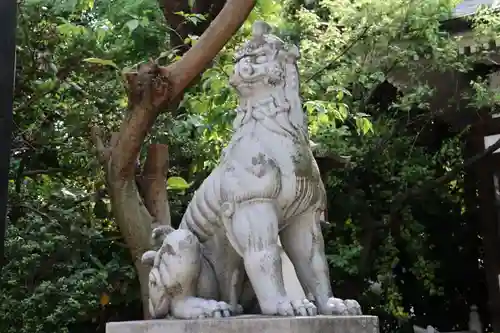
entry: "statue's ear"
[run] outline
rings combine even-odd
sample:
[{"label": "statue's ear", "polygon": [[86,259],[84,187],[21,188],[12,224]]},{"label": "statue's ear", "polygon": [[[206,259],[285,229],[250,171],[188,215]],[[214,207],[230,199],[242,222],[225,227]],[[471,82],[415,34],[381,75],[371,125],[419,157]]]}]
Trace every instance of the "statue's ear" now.
[{"label": "statue's ear", "polygon": [[141,262],[145,265],[149,267],[152,267],[154,262],[155,256],[156,258],[157,251],[148,251],[144,253],[141,258]]},{"label": "statue's ear", "polygon": [[153,229],[152,233],[152,237],[153,243],[157,244],[157,243],[161,244],[166,236],[172,232],[176,230],[170,226],[166,225],[162,225],[158,227]]},{"label": "statue's ear", "polygon": [[176,255],[176,253],[174,249],[170,244],[166,244],[165,247],[165,252],[169,255]]}]

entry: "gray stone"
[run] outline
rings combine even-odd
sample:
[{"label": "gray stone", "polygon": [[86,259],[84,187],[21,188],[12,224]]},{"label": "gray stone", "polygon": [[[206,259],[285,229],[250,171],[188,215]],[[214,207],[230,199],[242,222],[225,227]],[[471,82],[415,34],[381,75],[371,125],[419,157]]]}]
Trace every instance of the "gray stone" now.
[{"label": "gray stone", "polygon": [[189,320],[159,320],[137,321],[108,323],[106,327],[106,333],[231,333],[235,332],[240,333],[359,333],[378,333],[378,318],[374,316],[326,316],[304,317],[277,317],[244,315],[235,317],[225,318],[216,318]]},{"label": "gray stone", "polygon": [[258,21],[253,24],[253,34],[236,53],[236,62],[229,83],[237,92],[239,103],[233,125],[233,134],[220,159],[219,163],[194,194],[177,230],[167,226],[155,229],[152,234],[158,249],[145,252],[141,261],[150,267],[149,282],[149,311],[153,319],[172,317],[178,319],[217,318],[254,313],[256,298],[261,314],[273,316],[362,315],[361,307],[356,300],[343,300],[333,296],[328,265],[324,251],[324,241],[320,225],[326,206],[326,192],[310,146],[306,114],[301,103],[297,62],[300,55],[297,47],[286,43],[271,33],[271,26]]}]

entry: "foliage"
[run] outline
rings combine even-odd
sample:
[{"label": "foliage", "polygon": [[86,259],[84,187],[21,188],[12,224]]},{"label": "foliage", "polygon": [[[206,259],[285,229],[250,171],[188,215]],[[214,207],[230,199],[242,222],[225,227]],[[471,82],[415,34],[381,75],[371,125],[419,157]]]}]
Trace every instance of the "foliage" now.
[{"label": "foliage", "polygon": [[[100,1],[93,6],[93,1],[26,1],[19,4],[19,18],[14,119],[15,129],[11,162],[9,216],[6,250],[8,264],[2,270],[0,331],[5,332],[73,332],[104,331],[107,320],[141,319],[140,294],[132,261],[111,218],[109,203],[101,174],[88,141],[88,129],[91,121],[105,124],[116,129],[126,108],[126,97],[119,69],[133,65],[151,54],[158,54],[166,47],[165,30],[155,1]],[[140,17],[140,23],[136,27],[129,21],[134,17]]]},{"label": "foliage", "polygon": [[110,222],[89,224],[82,216],[75,217],[75,211],[59,212],[57,218],[31,211],[8,228],[6,254],[9,260],[3,271],[0,289],[5,291],[0,295],[0,329],[4,332],[86,332],[93,327],[104,329],[105,322],[110,318],[140,318],[139,295],[134,269],[127,257],[127,250],[120,244],[118,234]]},{"label": "foliage", "polygon": [[[479,247],[476,226],[467,225],[470,215],[465,209],[462,173],[454,183],[440,184],[420,198],[414,198],[399,212],[393,213],[393,199],[408,189],[437,178],[462,162],[462,143],[466,137],[467,130],[452,131],[439,116],[431,103],[436,92],[426,73],[471,73],[474,63],[488,51],[479,49],[478,55],[466,56],[458,53],[457,40],[444,31],[441,22],[450,18],[451,11],[456,4],[444,1],[333,1],[323,0],[308,9],[290,1],[286,3],[290,38],[300,40],[302,55],[303,94],[310,118],[310,134],[324,155],[334,153],[350,157],[351,165],[347,170],[333,170],[328,174],[327,187],[331,220],[335,221],[327,234],[327,250],[339,294],[347,296],[362,294],[370,309],[383,318],[382,330],[396,330],[410,320],[425,327],[428,323],[443,330],[466,329],[469,303],[480,302],[480,308],[486,309],[484,289],[479,282],[471,286],[470,280],[456,281],[457,270],[446,263],[457,261],[457,253],[447,248],[451,244],[467,249],[458,254],[463,269],[478,281],[484,279],[477,264]],[[475,107],[495,107],[497,92],[490,90],[482,78],[473,78],[467,95],[462,97]],[[498,27],[498,19],[487,10],[479,12],[474,22],[474,39],[484,42]],[[389,83],[401,78],[403,70],[406,86],[399,91]],[[369,288],[374,281],[383,288],[377,295]]]},{"label": "foliage", "polygon": [[[459,55],[456,43],[439,23],[450,16],[454,3],[435,0],[400,0],[372,1],[323,0],[305,5],[289,0],[282,2],[260,1],[252,16],[195,85],[188,90],[176,114],[161,114],[147,142],[168,143],[170,156],[170,204],[174,224],[178,223],[192,192],[214,166],[230,134],[236,95],[227,85],[235,47],[249,34],[252,20],[263,19],[274,24],[282,37],[300,45],[302,57],[299,66],[302,76],[301,88],[312,141],[316,142],[318,156],[342,155],[351,159],[348,168],[324,170],[329,202],[329,218],[333,225],[324,231],[336,294],[343,297],[360,297],[366,311],[381,316],[383,331],[397,331],[410,319],[423,326],[431,324],[442,330],[465,328],[468,304],[475,303],[486,310],[483,270],[477,263],[480,256],[477,225],[469,223],[471,215],[465,206],[464,175],[450,183],[440,184],[424,195],[408,201],[396,215],[390,213],[395,195],[439,176],[462,162],[462,143],[467,130],[453,131],[439,118],[430,101],[435,91],[422,74],[430,71],[471,73],[476,56]],[[113,223],[104,183],[88,142],[88,126],[92,123],[115,131],[126,111],[127,99],[120,73],[153,56],[166,63],[175,60],[176,52],[169,45],[168,32],[155,0],[74,0],[68,1],[26,0],[20,3],[18,36],[15,120],[16,129],[11,171],[7,266],[2,271],[1,332],[103,331],[103,323],[111,319],[133,319],[140,316],[139,294],[132,264]],[[494,106],[498,95],[486,88],[483,78],[472,77],[468,99],[474,106]],[[498,31],[498,18],[483,10],[475,20],[475,38],[481,41]],[[399,73],[407,73],[411,86],[399,91],[390,84]],[[185,15],[188,20],[204,20],[201,16]],[[193,35],[185,43],[197,42]]]}]

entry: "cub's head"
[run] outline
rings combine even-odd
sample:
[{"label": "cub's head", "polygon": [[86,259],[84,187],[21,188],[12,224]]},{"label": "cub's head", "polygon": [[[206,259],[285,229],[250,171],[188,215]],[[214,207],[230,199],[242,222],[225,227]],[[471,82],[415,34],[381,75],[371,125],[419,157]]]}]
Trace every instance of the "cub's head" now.
[{"label": "cub's head", "polygon": [[193,280],[197,278],[200,267],[200,246],[198,240],[194,234],[187,230],[162,228],[161,230],[154,229],[153,234],[154,239],[159,237],[163,240],[159,251],[148,251],[143,254],[142,259],[142,263],[150,267],[149,280],[149,309],[150,313],[153,318],[160,318],[168,316],[170,300],[178,294],[182,293],[187,288],[193,284]]}]

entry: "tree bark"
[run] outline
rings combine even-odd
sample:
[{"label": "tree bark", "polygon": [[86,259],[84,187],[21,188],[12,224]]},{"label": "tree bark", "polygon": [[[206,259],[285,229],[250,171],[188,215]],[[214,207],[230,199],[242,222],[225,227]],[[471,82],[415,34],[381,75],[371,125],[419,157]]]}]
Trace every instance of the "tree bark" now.
[{"label": "tree bark", "polygon": [[[160,0],[159,2],[165,18],[170,28],[169,37],[170,35],[170,46],[178,51],[178,55],[182,55],[189,50],[189,45],[185,44],[184,41],[189,35],[195,35],[200,36],[208,27],[212,21],[221,11],[226,1],[224,0],[200,0],[194,1],[192,8],[187,0]],[[201,14],[205,16],[205,20],[201,21],[196,24],[182,17],[184,16],[177,14],[181,12],[191,14]]]},{"label": "tree bark", "polygon": [[[156,144],[149,147],[146,161],[139,181],[142,189],[142,194],[146,207],[154,219],[156,225],[171,225],[169,205],[168,202],[166,178],[168,169],[168,145]],[[154,224],[152,227],[156,227]]]},{"label": "tree bark", "polygon": [[[180,60],[164,68],[153,62],[140,65],[137,71],[125,75],[128,84],[129,102],[129,111],[121,126],[120,131],[112,134],[108,146],[103,140],[103,134],[97,127],[92,128],[92,140],[96,148],[99,160],[105,171],[114,218],[130,251],[139,276],[143,304],[144,316],[148,318],[148,270],[141,264],[140,259],[143,253],[150,249],[150,239],[153,223],[169,224],[170,220],[165,182],[168,154],[168,148],[163,145],[150,146],[144,169],[137,180],[136,163],[145,138],[151,129],[159,113],[178,101],[184,90],[207,66],[247,18],[255,4],[255,0],[228,0],[218,15],[204,32],[196,44],[184,54]],[[169,0],[165,0],[163,4],[170,4]],[[171,1],[173,5],[179,1]],[[141,192],[137,185],[141,184]]]}]

